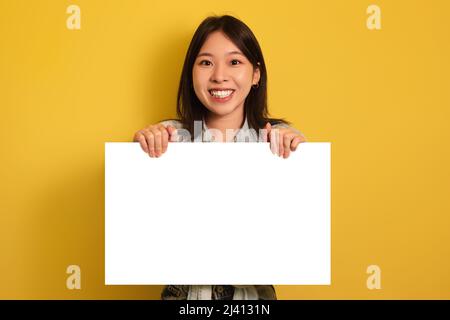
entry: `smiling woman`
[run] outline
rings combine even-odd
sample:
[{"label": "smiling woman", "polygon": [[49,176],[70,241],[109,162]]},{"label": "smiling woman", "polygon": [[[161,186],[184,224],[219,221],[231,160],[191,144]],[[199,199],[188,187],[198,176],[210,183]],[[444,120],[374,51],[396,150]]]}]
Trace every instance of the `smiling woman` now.
[{"label": "smiling woman", "polygon": [[[167,120],[139,131],[135,134],[134,141],[139,142],[143,150],[151,156],[158,157],[167,150],[168,142],[179,141],[180,133],[189,139],[180,139],[186,142],[194,141],[211,142],[270,142],[271,152],[287,159],[291,151],[295,151],[298,145],[306,140],[299,130],[289,127],[287,120],[269,118],[267,103],[267,78],[265,62],[261,49],[254,35],[247,25],[232,16],[207,17],[197,29],[189,46],[185,59],[177,96],[177,114],[179,119]],[[273,285],[167,285],[163,291],[160,298],[167,300],[232,300],[276,300],[276,294]]]},{"label": "smiling woman", "polygon": [[208,17],[198,27],[189,46],[185,59],[178,92],[177,110],[182,126],[193,134],[193,124],[195,120],[204,121],[209,128],[219,129],[225,133],[225,129],[241,129],[246,119],[250,128],[257,130],[271,124],[280,124],[286,127],[288,123],[281,119],[272,119],[268,117],[267,98],[267,73],[262,51],[256,38],[248,26],[237,18],[226,15],[219,17]]},{"label": "smiling woman", "polygon": [[[252,64],[233,42],[229,39],[223,31],[214,31],[208,37],[202,47],[193,67],[193,83],[195,93],[204,106],[209,110],[207,121],[213,125],[221,120],[219,116],[226,115],[230,120],[234,118],[240,119],[244,113],[244,104],[253,84],[256,88],[260,80],[260,63],[256,62],[256,68]],[[233,98],[235,103],[226,103],[232,100]]]},{"label": "smiling woman", "polygon": [[[289,126],[287,121],[269,117],[267,102],[267,74],[263,54],[256,38],[248,26],[240,20],[228,15],[207,17],[199,26],[195,32],[190,44],[185,58],[177,96],[177,119],[167,120],[135,132],[134,141],[140,143],[143,150],[153,157],[158,157],[167,151],[168,143],[178,141],[177,133],[186,130],[188,134],[183,133],[184,137],[189,136],[191,141],[240,142],[238,134],[231,136],[227,135],[227,129],[237,132],[245,128],[252,129],[263,134],[253,136],[248,142],[269,141],[271,152],[287,159],[291,151],[295,151],[298,145],[306,140],[301,132]],[[194,131],[197,122],[203,123],[206,134]]]}]

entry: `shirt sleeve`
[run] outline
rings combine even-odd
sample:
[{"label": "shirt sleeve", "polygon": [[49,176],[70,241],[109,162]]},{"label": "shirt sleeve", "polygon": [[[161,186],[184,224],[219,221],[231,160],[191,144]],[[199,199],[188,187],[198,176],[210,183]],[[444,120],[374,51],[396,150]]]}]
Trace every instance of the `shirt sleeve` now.
[{"label": "shirt sleeve", "polygon": [[176,128],[176,129],[180,129],[183,128],[181,121],[177,120],[167,120],[159,122],[161,124],[165,126],[165,127],[169,125],[170,125]]},{"label": "shirt sleeve", "polygon": [[295,131],[302,136],[305,137],[303,133],[299,130],[284,123],[279,123],[272,125],[272,128],[278,129],[285,128],[289,128]]},{"label": "shirt sleeve", "polygon": [[[184,129],[183,126],[182,122],[178,120],[165,120],[158,123],[163,125],[166,127],[170,125],[176,128],[177,130]],[[190,135],[180,133],[178,136],[177,141],[178,142],[191,142]]]}]

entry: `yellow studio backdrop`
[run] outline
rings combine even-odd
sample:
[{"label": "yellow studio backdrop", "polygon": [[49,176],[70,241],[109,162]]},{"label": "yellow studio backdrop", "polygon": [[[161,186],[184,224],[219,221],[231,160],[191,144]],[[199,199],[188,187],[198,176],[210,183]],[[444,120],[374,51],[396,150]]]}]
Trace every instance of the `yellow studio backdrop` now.
[{"label": "yellow studio backdrop", "polygon": [[[251,27],[260,42],[268,68],[269,109],[273,116],[288,118],[311,142],[332,141],[332,286],[276,286],[278,299],[450,299],[450,128],[450,58],[450,2],[445,0],[347,1],[228,1],[220,5],[209,1],[33,0],[0,0],[0,119],[1,141],[0,174],[0,299],[100,299],[113,298],[158,299],[162,286],[104,286],[104,141],[131,141],[135,131],[164,118],[175,116],[176,93],[183,60],[190,40],[198,24],[209,14],[233,14]],[[68,265],[78,265],[81,269],[81,289],[69,290],[66,285]],[[381,29],[367,28],[368,8],[373,3],[380,8]],[[369,289],[367,267],[377,265],[381,271],[381,289]],[[81,9],[80,29],[69,29],[67,7],[75,4]]]}]

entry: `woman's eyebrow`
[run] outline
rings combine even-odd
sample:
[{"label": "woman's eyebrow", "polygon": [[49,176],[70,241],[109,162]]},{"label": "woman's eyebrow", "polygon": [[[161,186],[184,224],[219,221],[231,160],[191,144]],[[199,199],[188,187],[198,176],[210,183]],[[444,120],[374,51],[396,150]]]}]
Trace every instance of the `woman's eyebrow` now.
[{"label": "woman's eyebrow", "polygon": [[[213,57],[214,55],[210,53],[206,52],[202,52],[204,53],[199,53],[197,57],[205,56],[209,56]],[[235,54],[244,55],[239,51],[231,51],[226,54],[228,55]]]}]

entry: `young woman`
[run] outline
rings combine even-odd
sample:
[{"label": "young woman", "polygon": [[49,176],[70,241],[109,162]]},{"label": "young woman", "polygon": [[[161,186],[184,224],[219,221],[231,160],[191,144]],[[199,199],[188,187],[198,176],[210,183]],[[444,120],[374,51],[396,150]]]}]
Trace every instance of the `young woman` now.
[{"label": "young woman", "polygon": [[[134,137],[134,142],[139,142],[143,150],[151,157],[159,157],[167,151],[168,142],[188,142],[192,141],[211,142],[269,142],[272,153],[287,159],[291,151],[295,151],[298,145],[306,140],[301,132],[289,126],[286,120],[269,118],[267,103],[267,74],[263,55],[258,42],[249,27],[239,20],[229,15],[208,17],[198,27],[189,46],[185,59],[177,96],[177,120],[166,120],[138,131]],[[270,285],[256,285],[236,286],[226,285],[204,286],[169,285],[165,287],[161,295],[162,299],[212,299],[216,300],[237,299],[276,299],[275,289]]]}]

